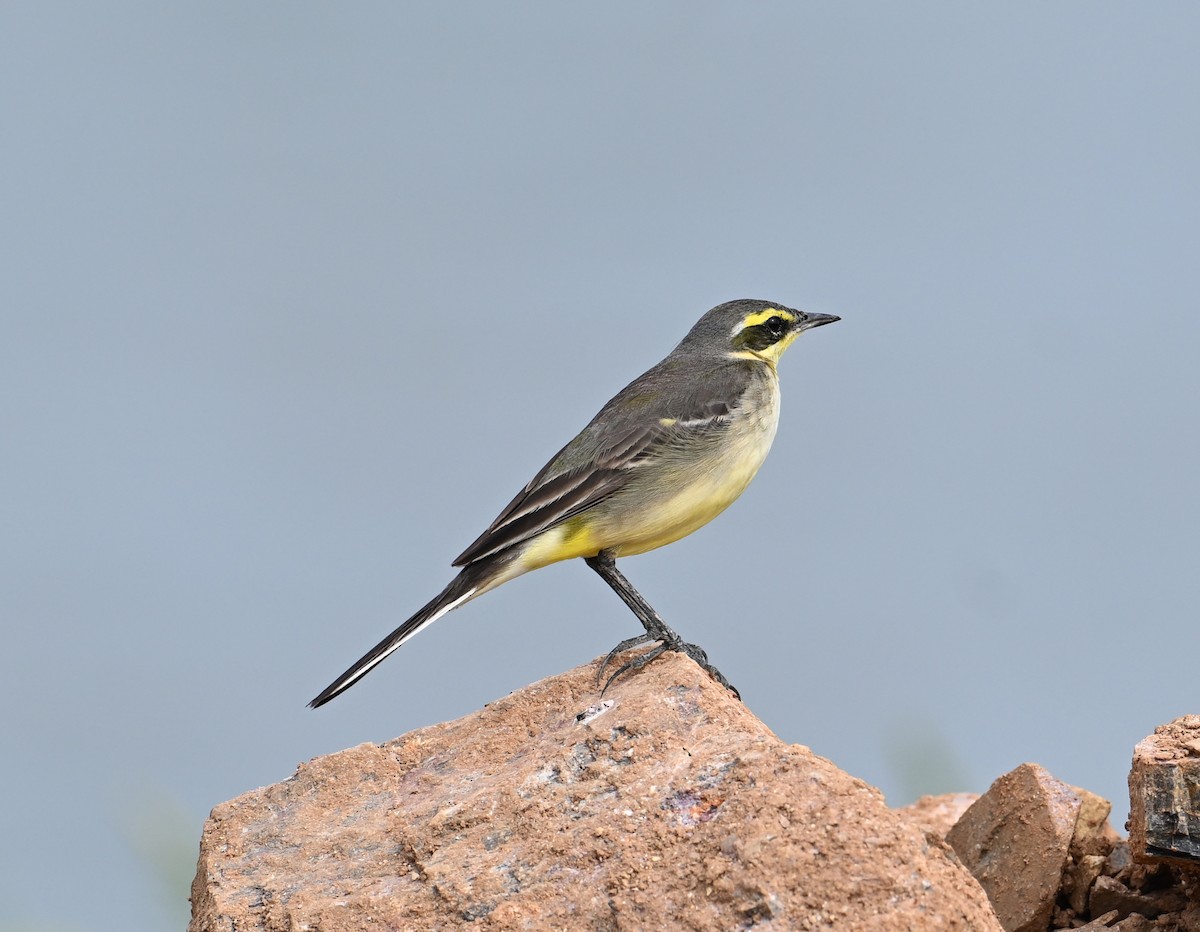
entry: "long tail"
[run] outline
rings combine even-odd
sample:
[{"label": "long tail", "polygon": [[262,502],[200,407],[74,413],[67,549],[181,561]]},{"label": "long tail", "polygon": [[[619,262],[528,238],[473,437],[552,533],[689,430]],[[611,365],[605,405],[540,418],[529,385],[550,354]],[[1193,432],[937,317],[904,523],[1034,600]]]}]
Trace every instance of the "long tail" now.
[{"label": "long tail", "polygon": [[508,560],[485,560],[466,566],[442,592],[392,632],[350,667],[308,704],[310,708],[318,708],[346,690],[417,633],[455,608],[493,588],[512,577]]}]

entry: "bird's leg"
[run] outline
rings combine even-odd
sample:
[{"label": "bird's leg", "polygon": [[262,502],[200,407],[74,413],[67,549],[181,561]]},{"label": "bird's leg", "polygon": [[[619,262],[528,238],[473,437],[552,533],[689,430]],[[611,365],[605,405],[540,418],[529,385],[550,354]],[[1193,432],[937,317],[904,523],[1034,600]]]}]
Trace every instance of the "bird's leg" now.
[{"label": "bird's leg", "polygon": [[602,693],[621,675],[641,668],[667,650],[682,652],[692,659],[716,680],[740,698],[740,694],[716,668],[709,663],[705,651],[697,645],[684,642],[666,623],[616,567],[613,552],[605,550],[592,557],[584,558],[587,565],[600,575],[633,612],[645,628],[645,633],[622,641],[609,652],[598,671],[597,682],[603,677],[603,673],[614,656],[632,647],[652,641],[660,642],[657,646],[620,666],[605,682]]}]

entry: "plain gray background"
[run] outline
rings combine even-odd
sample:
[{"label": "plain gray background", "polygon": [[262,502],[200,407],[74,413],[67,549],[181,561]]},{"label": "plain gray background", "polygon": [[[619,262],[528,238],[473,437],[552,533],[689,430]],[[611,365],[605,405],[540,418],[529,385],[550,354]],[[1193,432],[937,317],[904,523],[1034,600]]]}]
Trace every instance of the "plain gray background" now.
[{"label": "plain gray background", "polygon": [[615,390],[667,353],[706,308],[733,297],[761,297],[844,318],[801,339],[782,361],[783,417],[773,454],[745,497],[713,524],[675,546],[622,563],[630,578],[682,633],[703,645],[769,727],[882,788],[896,805],[925,790],[980,789],[1027,759],[1113,799],[1120,827],[1131,747],[1157,724],[1200,708],[1196,679],[1198,534],[1200,8],[1190,3],[634,4],[37,4],[7,4],[0,18],[2,340],[0,382],[4,748],[0,923],[6,930],[179,928],[202,822],[213,804],[290,775],[298,761],[464,714],[518,687],[593,659],[639,625],[580,561],[526,576],[440,621],[332,705],[313,713],[304,703],[450,579],[449,562]]}]

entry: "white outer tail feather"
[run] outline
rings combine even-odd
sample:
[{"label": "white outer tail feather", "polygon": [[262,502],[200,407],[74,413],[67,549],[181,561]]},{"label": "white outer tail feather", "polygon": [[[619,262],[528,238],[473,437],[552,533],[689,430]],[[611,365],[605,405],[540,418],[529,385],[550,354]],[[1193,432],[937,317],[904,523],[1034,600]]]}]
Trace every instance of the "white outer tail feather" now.
[{"label": "white outer tail feather", "polygon": [[358,670],[342,684],[339,691],[343,691],[367,673],[410,639],[429,625],[474,596],[478,590],[474,586],[464,594],[442,607],[426,619],[399,638],[384,651]]}]

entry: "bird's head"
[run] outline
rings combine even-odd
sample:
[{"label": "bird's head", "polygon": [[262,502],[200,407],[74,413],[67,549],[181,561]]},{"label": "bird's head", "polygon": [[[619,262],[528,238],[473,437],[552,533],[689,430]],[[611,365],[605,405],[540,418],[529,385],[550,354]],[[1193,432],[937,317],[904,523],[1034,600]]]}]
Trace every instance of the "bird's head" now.
[{"label": "bird's head", "polygon": [[760,360],[774,366],[782,354],[801,332],[840,320],[837,316],[796,310],[774,302],[749,299],[741,299],[722,304],[707,312],[697,323],[680,344],[680,349]]}]

